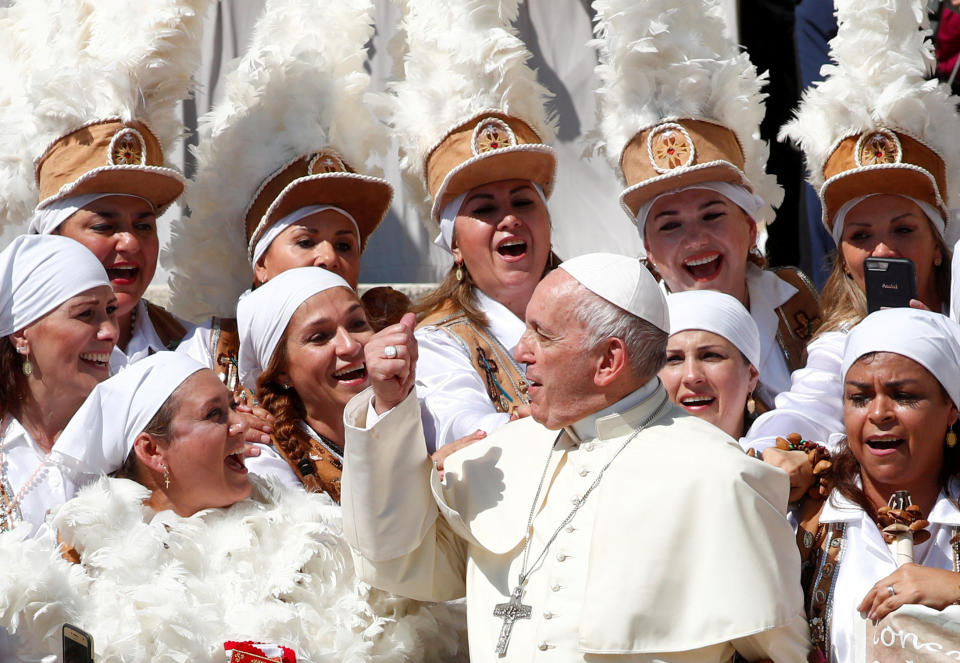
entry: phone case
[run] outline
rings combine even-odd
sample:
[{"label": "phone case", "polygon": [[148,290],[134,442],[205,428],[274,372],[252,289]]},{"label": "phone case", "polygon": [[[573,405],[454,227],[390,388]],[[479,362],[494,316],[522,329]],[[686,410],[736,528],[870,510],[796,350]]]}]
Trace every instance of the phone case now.
[{"label": "phone case", "polygon": [[908,307],[910,299],[916,298],[917,294],[915,271],[912,261],[901,258],[867,258],[864,263],[864,277],[868,312],[872,313],[883,308]]}]

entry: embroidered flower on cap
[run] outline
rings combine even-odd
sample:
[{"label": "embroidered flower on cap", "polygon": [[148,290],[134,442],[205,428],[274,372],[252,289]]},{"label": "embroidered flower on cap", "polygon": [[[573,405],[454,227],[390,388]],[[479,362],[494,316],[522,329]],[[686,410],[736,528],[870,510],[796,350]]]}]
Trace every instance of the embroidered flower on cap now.
[{"label": "embroidered flower on cap", "polygon": [[896,134],[886,129],[882,129],[874,132],[862,134],[857,142],[855,150],[855,158],[858,166],[864,166],[893,163],[899,163],[902,159],[902,146]]},{"label": "embroidered flower on cap", "polygon": [[659,126],[649,133],[647,141],[648,155],[651,163],[656,171],[662,174],[679,167],[687,167],[693,163],[695,156],[694,144],[689,134],[684,127],[676,123],[669,122]]},{"label": "embroidered flower on cap", "polygon": [[146,143],[140,132],[131,127],[125,127],[116,133],[111,140],[109,147],[108,161],[109,165],[146,165]]},{"label": "embroidered flower on cap", "polygon": [[474,156],[493,150],[516,145],[517,141],[513,130],[503,121],[497,118],[486,118],[475,127],[472,139],[472,149]]},{"label": "embroidered flower on cap", "polygon": [[322,151],[313,156],[308,166],[308,173],[315,174],[341,172],[346,172],[346,168],[341,158],[335,153],[331,151]]}]

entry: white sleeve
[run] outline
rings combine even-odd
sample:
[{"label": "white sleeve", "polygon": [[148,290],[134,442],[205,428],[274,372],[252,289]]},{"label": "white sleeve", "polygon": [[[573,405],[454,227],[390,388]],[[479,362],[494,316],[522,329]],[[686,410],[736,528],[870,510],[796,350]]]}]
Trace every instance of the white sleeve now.
[{"label": "white sleeve", "polygon": [[843,394],[841,370],[842,355],[847,334],[840,332],[827,332],[808,345],[808,357],[806,366],[792,373],[790,390],[779,394],[775,400],[776,408],[758,417],[740,443],[746,449],[751,447],[760,452],[774,445],[776,437],[796,432],[801,434],[805,440],[826,442],[831,435],[844,432],[843,413]]},{"label": "white sleeve", "polygon": [[210,368],[215,369],[214,362],[211,352],[210,347],[212,335],[211,321],[209,320],[202,325],[197,326],[187,333],[179,345],[176,351],[187,355]]},{"label": "white sleeve", "polygon": [[260,449],[260,456],[247,458],[244,463],[249,472],[263,478],[275,479],[292,488],[303,489],[303,485],[287,461],[271,446],[257,443],[253,445]]},{"label": "white sleeve", "polygon": [[471,361],[469,352],[459,338],[439,328],[428,327],[417,330],[416,335],[419,346],[419,356],[416,369],[416,386],[427,449],[430,454],[444,445],[480,430],[490,433],[510,421],[510,415],[497,411],[491,402],[484,384]]}]

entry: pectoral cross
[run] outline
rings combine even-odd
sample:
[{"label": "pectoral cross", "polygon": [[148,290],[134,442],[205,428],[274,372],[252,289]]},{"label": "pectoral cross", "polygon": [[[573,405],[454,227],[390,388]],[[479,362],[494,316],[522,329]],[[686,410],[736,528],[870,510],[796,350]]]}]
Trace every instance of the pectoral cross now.
[{"label": "pectoral cross", "polygon": [[496,652],[499,658],[505,657],[514,622],[518,619],[531,619],[532,607],[521,603],[523,591],[522,585],[518,585],[514,591],[509,602],[496,605],[493,613],[493,617],[499,617],[504,620],[496,648]]}]

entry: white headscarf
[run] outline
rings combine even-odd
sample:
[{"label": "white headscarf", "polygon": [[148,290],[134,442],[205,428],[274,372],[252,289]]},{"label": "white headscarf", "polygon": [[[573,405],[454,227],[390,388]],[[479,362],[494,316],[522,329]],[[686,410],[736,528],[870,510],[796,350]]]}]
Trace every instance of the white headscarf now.
[{"label": "white headscarf", "polygon": [[[440,232],[434,240],[434,244],[452,254],[452,242],[455,220],[466,197],[470,192],[461,194],[455,198],[443,208],[440,221]],[[530,183],[539,195],[545,207],[548,207],[547,200],[541,185],[531,181]]]},{"label": "white headscarf", "polygon": [[734,345],[756,369],[760,367],[761,347],[758,329],[755,321],[739,300],[727,294],[709,290],[692,290],[668,295],[667,300],[671,325],[671,335],[688,330],[702,330],[719,335]]},{"label": "white headscarf", "polygon": [[852,365],[862,356],[874,352],[892,352],[914,360],[925,368],[938,380],[955,404],[960,405],[960,325],[943,314],[909,308],[895,308],[877,311],[869,315],[848,334],[842,364],[842,374],[844,378]]},{"label": "white headscarf", "polygon": [[343,287],[354,292],[348,283],[339,275],[319,267],[303,267],[284,271],[253,291],[249,291],[242,296],[237,306],[237,320],[240,343],[238,362],[240,382],[252,392],[256,387],[258,378],[269,363],[280,340],[290,320],[298,308],[307,300],[316,294],[335,287]]},{"label": "white headscarf", "polygon": [[742,186],[727,182],[717,181],[700,183],[682,187],[663,193],[649,200],[640,207],[636,216],[637,227],[641,238],[644,238],[645,224],[650,211],[655,203],[661,198],[690,190],[700,189],[713,191],[724,196],[743,210],[750,218],[756,222],[756,216],[765,204],[760,197],[752,193]]},{"label": "white headscarf", "polygon": [[74,475],[94,475],[110,473],[120,468],[131,451],[135,440],[170,396],[189,376],[208,367],[182,353],[162,351],[134,363],[119,373],[96,386],[70,421],[58,439],[51,454],[51,461],[66,467]]},{"label": "white headscarf", "polygon": [[0,253],[0,338],[23,328],[36,321],[72,297],[98,286],[110,286],[110,282],[102,264],[86,247],[69,238],[47,235],[21,235]]},{"label": "white headscarf", "polygon": [[251,266],[255,268],[259,260],[268,249],[272,243],[285,229],[308,216],[325,211],[332,210],[342,215],[352,223],[357,239],[359,250],[360,238],[359,227],[354,217],[342,208],[330,205],[311,205],[298,209],[283,217],[270,226],[258,241],[251,253]]},{"label": "white headscarf", "polygon": [[146,201],[153,209],[153,204],[142,197],[123,193],[94,193],[71,197],[55,201],[43,209],[35,211],[29,222],[28,233],[33,234],[51,234],[57,230],[61,224],[78,211],[98,199],[114,196],[125,196],[137,198]]},{"label": "white headscarf", "polygon": [[[834,223],[831,233],[836,245],[839,246],[842,239],[845,218],[850,211],[861,202],[871,197],[879,195],[889,195],[881,193],[874,193],[848,200],[838,210],[834,216]],[[934,227],[941,239],[944,239],[945,221],[936,208],[924,201],[901,194],[888,194],[892,195],[898,195],[917,204]]]}]

